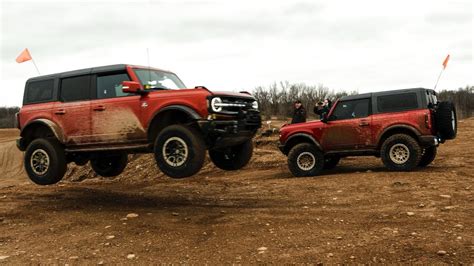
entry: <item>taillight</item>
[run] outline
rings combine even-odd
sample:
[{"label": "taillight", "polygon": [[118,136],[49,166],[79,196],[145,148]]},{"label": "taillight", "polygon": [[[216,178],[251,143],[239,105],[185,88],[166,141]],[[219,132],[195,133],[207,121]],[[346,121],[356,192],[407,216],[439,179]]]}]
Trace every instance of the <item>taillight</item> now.
[{"label": "taillight", "polygon": [[427,112],[429,113],[425,114],[425,124],[426,128],[431,129],[431,112]]},{"label": "taillight", "polygon": [[17,113],[19,112],[15,113],[15,125],[16,123],[15,127],[19,129],[21,129],[20,126],[19,113]]}]

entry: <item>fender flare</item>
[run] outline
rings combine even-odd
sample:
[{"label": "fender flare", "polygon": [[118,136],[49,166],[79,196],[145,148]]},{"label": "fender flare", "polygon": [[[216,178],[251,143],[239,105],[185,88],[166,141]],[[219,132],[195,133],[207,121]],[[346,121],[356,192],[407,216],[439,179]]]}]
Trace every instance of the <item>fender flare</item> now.
[{"label": "fender flare", "polygon": [[295,138],[301,137],[309,139],[316,147],[322,151],[324,151],[321,145],[315,138],[310,135],[306,133],[296,133],[287,138],[287,139],[284,144],[284,146],[286,146],[288,142]]},{"label": "fender flare", "polygon": [[52,131],[55,136],[61,143],[65,143],[65,140],[64,135],[61,129],[57,124],[50,120],[49,119],[41,118],[42,119],[37,119],[30,122],[23,127],[20,133],[20,137],[24,137],[24,133],[30,128],[33,126],[38,125],[42,125],[47,127]]},{"label": "fender flare", "polygon": [[202,118],[196,111],[191,108],[187,106],[181,105],[169,105],[171,106],[167,106],[161,109],[156,113],[155,113],[153,117],[160,114],[160,113],[171,110],[176,110],[184,112],[188,114],[192,118],[196,120],[202,119]]},{"label": "fender flare", "polygon": [[190,107],[182,105],[174,104],[176,105],[170,105],[160,109],[153,114],[148,122],[147,129],[148,134],[150,137],[150,131],[153,130],[152,127],[156,117],[157,117],[161,114],[167,111],[178,111],[183,112],[190,116],[193,120],[201,120],[202,118],[195,110]]},{"label": "fender flare", "polygon": [[419,141],[421,134],[416,128],[410,125],[402,124],[395,124],[384,129],[381,134],[378,135],[377,142],[380,146],[381,145],[380,141],[381,141],[383,136],[388,132],[391,130],[401,129],[410,131],[411,132],[416,136],[418,141]]}]

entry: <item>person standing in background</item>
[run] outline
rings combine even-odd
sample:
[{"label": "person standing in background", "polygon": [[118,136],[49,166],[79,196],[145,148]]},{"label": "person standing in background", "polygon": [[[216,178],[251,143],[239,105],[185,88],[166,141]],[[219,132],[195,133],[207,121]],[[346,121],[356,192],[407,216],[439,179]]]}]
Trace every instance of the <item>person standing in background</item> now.
[{"label": "person standing in background", "polygon": [[300,100],[298,100],[294,102],[294,111],[292,119],[291,124],[302,123],[306,122],[306,111],[302,104]]},{"label": "person standing in background", "polygon": [[324,102],[319,102],[315,105],[313,110],[315,114],[319,115],[321,120],[324,116],[324,114],[325,114],[329,113],[331,106],[332,108],[332,103],[330,99],[325,99]]}]

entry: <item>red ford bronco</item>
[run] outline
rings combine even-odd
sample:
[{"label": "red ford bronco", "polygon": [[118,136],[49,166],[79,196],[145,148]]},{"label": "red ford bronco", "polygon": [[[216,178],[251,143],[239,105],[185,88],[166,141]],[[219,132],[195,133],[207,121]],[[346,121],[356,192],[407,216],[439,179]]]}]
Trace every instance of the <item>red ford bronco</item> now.
[{"label": "red ford bronco", "polygon": [[187,88],[175,73],[158,69],[123,64],[85,69],[32,78],[26,82],[23,105],[17,116],[18,128],[22,131],[16,145],[21,151],[25,151],[24,164],[27,174],[33,182],[42,185],[54,184],[62,179],[70,162],[83,166],[90,161],[93,170],[99,175],[108,177],[119,175],[127,165],[127,153],[154,153],[158,167],[167,175],[174,178],[181,178],[193,175],[202,168],[207,149],[213,163],[218,167],[225,170],[234,170],[242,168],[249,162],[253,150],[252,139],[261,124],[257,101],[249,93],[212,92],[204,87]]},{"label": "red ford bronco", "polygon": [[418,166],[423,167],[429,165],[435,158],[438,145],[446,140],[454,139],[457,131],[457,121],[455,107],[451,102],[438,102],[435,91],[429,89],[418,88],[401,90],[372,93],[343,97],[339,99],[321,121],[314,121],[306,123],[287,125],[280,129],[280,149],[288,158],[289,169],[294,176],[315,176],[323,169],[329,169],[334,168],[342,157],[351,156],[363,156],[372,155],[381,158],[383,163],[388,169],[398,171],[409,171]]}]

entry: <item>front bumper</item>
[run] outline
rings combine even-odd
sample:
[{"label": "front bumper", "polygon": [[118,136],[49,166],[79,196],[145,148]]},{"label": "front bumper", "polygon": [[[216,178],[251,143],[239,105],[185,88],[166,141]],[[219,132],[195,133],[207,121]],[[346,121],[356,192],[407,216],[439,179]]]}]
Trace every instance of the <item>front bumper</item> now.
[{"label": "front bumper", "polygon": [[254,137],[257,131],[261,126],[261,119],[258,112],[247,112],[228,120],[212,119],[197,121],[207,141],[210,148],[217,148],[233,146],[240,144]]}]

